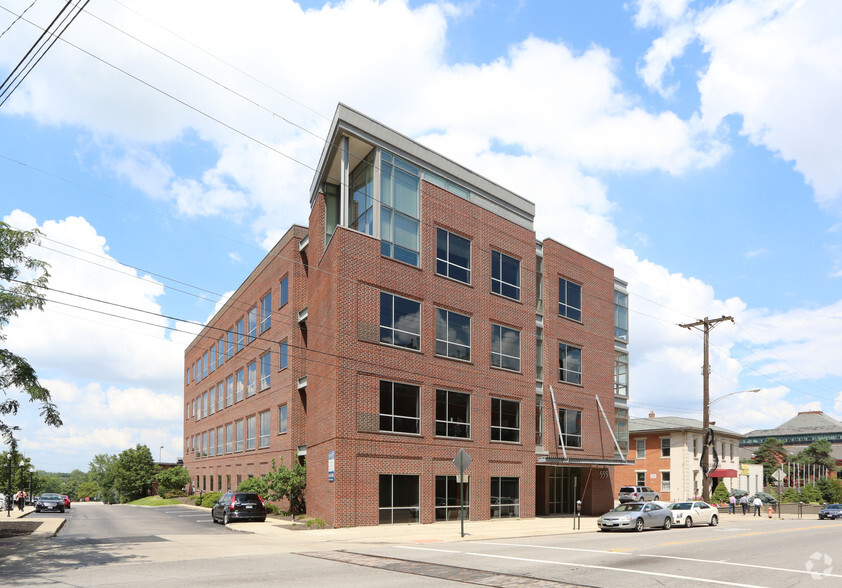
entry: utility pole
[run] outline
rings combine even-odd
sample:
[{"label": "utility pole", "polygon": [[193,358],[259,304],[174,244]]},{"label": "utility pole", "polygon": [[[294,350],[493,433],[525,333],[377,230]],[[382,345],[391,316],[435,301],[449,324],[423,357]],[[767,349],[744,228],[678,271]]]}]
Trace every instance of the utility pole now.
[{"label": "utility pole", "polygon": [[[690,329],[695,328],[704,332],[704,353],[702,373],[703,377],[703,425],[704,435],[706,435],[710,427],[709,416],[709,406],[710,402],[709,385],[710,364],[709,363],[709,336],[710,330],[722,322],[727,321],[735,322],[732,316],[724,316],[714,319],[704,318],[691,323],[679,324],[680,327]],[[709,477],[708,479],[710,452],[703,449],[703,458],[702,468],[703,472],[702,487],[702,497],[705,502],[709,502],[710,498]]]}]

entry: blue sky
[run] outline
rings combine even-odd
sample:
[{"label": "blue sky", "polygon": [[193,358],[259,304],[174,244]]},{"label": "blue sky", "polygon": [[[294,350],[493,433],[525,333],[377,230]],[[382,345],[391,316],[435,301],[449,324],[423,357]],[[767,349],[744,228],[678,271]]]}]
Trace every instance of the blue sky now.
[{"label": "blue sky", "polygon": [[[675,326],[707,316],[734,315],[737,323],[718,326],[712,334],[712,396],[758,387],[761,393],[736,395],[716,405],[713,417],[720,425],[741,432],[778,425],[802,410],[821,410],[842,420],[842,363],[838,359],[842,306],[842,176],[838,164],[842,150],[842,7],[837,2],[784,0],[572,2],[491,1],[445,2],[357,0],[333,3],[256,0],[236,7],[217,1],[105,0],[90,5],[0,110],[0,218],[19,228],[40,227],[46,238],[32,253],[50,262],[54,291],[44,313],[23,314],[6,329],[8,346],[30,359],[62,410],[63,428],[45,428],[29,405],[16,417],[23,450],[44,470],[86,469],[92,455],[144,443],[167,461],[182,456],[183,349],[202,324],[292,223],[307,223],[309,185],[332,113],[340,100],[537,203],[536,230],[614,267],[631,289],[631,413],[701,417],[701,336]],[[63,3],[41,0],[15,23],[30,1],[6,0],[0,15],[0,53],[0,71],[6,76]],[[79,298],[74,293],[146,311],[139,313]],[[137,318],[136,323],[59,303]]]}]

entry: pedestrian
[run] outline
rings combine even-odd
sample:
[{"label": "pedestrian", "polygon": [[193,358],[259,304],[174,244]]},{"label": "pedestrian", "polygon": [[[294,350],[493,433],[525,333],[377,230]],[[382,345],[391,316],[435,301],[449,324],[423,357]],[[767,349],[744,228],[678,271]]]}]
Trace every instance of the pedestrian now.
[{"label": "pedestrian", "polygon": [[747,495],[743,495],[740,499],[740,503],[742,510],[742,514],[746,516],[748,503]]},{"label": "pedestrian", "polygon": [[729,499],[729,514],[735,514],[736,502],[736,497],[732,494]]},{"label": "pedestrian", "polygon": [[756,496],[753,502],[754,510],[754,516],[759,516],[757,517],[761,517],[760,510],[762,506],[762,502],[758,495]]}]

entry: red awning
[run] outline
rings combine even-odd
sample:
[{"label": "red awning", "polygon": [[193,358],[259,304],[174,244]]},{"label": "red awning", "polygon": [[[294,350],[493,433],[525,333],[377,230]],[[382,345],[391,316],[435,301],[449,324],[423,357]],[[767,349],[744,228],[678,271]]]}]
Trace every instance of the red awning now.
[{"label": "red awning", "polygon": [[713,470],[709,473],[709,477],[718,478],[734,478],[738,477],[738,471],[731,469],[723,469],[721,468]]}]

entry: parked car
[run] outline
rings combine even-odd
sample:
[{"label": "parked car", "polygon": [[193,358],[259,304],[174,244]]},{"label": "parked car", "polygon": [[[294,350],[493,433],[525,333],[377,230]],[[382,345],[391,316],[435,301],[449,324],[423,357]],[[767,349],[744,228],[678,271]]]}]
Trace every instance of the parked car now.
[{"label": "parked car", "polygon": [[51,511],[65,513],[65,504],[60,494],[54,493],[43,493],[39,498],[35,506],[35,512],[37,513]]},{"label": "parked car", "polygon": [[657,528],[670,529],[672,525],[671,511],[658,504],[650,502],[628,502],[620,505],[599,517],[597,521],[598,528],[602,531],[617,529],[633,529],[640,532],[646,528]]},{"label": "parked car", "polygon": [[622,486],[619,491],[618,498],[620,503],[644,501],[655,501],[659,500],[658,494],[650,488],[646,486]]},{"label": "parked car", "polygon": [[674,524],[690,527],[698,523],[704,523],[715,527],[718,523],[718,508],[702,501],[684,501],[669,504],[667,508],[671,511]]},{"label": "parked car", "polygon": [[827,504],[819,511],[818,516],[819,519],[829,519],[833,520],[835,519],[842,518],[842,504]]},{"label": "parked car", "polygon": [[65,508],[71,508],[71,501],[67,495],[61,495],[61,499],[62,498],[64,502]]},{"label": "parked car", "polygon": [[231,522],[248,521],[256,521],[263,522],[266,518],[266,511],[264,503],[259,494],[246,492],[230,492],[223,495],[213,506],[211,510],[212,518],[214,523],[220,522],[225,525]]}]

